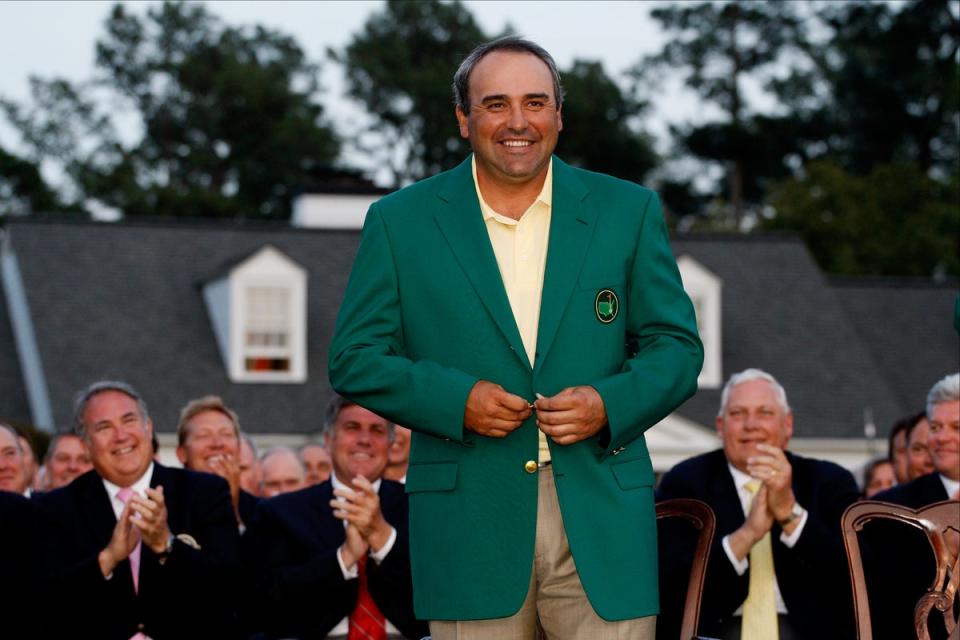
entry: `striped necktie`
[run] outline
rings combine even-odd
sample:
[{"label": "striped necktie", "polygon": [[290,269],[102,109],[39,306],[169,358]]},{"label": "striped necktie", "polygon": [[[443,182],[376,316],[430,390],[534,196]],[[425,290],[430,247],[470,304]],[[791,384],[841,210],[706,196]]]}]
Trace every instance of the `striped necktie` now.
[{"label": "striped necktie", "polygon": [[358,561],[359,585],[357,603],[349,618],[349,629],[348,640],[386,640],[385,618],[374,601],[369,591],[366,567],[368,558],[365,554]]}]

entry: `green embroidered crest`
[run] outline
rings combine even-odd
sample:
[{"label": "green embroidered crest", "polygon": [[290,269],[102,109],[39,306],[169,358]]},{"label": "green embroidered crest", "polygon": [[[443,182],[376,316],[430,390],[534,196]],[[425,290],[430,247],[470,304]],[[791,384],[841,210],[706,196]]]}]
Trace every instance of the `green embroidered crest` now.
[{"label": "green embroidered crest", "polygon": [[595,309],[598,320],[605,324],[609,324],[617,317],[619,310],[619,300],[615,293],[609,289],[604,289],[598,292],[595,301]]}]

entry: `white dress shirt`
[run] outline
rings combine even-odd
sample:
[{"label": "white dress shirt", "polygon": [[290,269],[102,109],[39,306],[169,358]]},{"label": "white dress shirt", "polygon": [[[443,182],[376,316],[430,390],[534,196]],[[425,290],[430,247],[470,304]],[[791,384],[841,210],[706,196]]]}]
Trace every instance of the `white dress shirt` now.
[{"label": "white dress shirt", "polygon": [[[728,463],[728,467],[736,487],[738,496],[745,516],[749,514],[749,509],[753,496],[746,487],[747,483],[755,479]],[[729,534],[722,539],[723,549],[738,575],[744,575],[749,566],[748,556],[738,560],[730,547]],[[797,526],[790,535],[781,532],[780,539],[783,544],[789,548],[793,547],[799,539],[807,520],[808,514],[805,509]],[[780,591],[776,577],[774,574],[774,590],[778,614],[786,614],[787,610]],[[742,615],[742,606],[733,614]]]},{"label": "white dress shirt", "polygon": [[[369,557],[378,565],[385,559],[395,544],[397,537],[397,532],[391,524],[391,533],[387,541],[379,551],[370,550]],[[356,562],[348,568],[345,564],[341,553],[342,547],[337,550],[336,556],[345,580],[355,579],[359,578],[359,571]],[[343,619],[329,632],[328,636],[346,636],[349,632],[349,615]],[[333,489],[343,489],[354,490],[350,486],[345,484],[337,478],[335,472],[331,472],[330,478]],[[387,634],[400,634],[399,630],[387,619],[385,625]],[[372,483],[375,492],[379,493],[382,479],[378,479]],[[348,522],[344,521],[342,525],[346,528]]]}]

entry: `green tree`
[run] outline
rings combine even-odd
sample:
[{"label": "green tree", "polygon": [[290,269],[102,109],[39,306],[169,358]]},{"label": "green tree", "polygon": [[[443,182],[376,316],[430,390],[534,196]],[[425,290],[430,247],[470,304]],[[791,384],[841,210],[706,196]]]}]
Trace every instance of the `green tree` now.
[{"label": "green tree", "polygon": [[922,172],[935,171],[944,178],[956,171],[960,148],[960,68],[957,63],[960,38],[960,21],[947,0],[915,0],[900,6],[883,3],[824,4],[818,15],[833,33],[827,45],[813,51],[818,70],[829,87],[830,99],[824,107],[824,119],[831,126],[827,140],[831,154],[849,170],[865,176],[880,163],[916,163]]},{"label": "green tree", "polygon": [[763,225],[766,229],[787,229],[801,232],[807,245],[823,269],[831,273],[861,275],[905,275],[929,277],[938,273],[960,274],[960,182],[956,175],[948,182],[931,179],[915,164],[893,164],[877,165],[865,176],[854,175],[832,161],[815,161],[808,165],[803,176],[785,181],[772,192],[770,200],[777,214]]},{"label": "green tree", "polygon": [[37,165],[25,159],[9,153],[0,147],[0,217],[69,211],[70,207],[63,204],[43,178]]},{"label": "green tree", "polygon": [[[284,218],[289,215],[291,197],[297,186],[329,167],[339,152],[339,141],[323,120],[322,108],[316,101],[318,71],[291,37],[259,27],[249,29],[224,26],[201,5],[167,1],[139,16],[118,3],[106,23],[106,34],[96,43],[98,78],[75,86],[65,81],[32,79],[32,105],[4,104],[6,115],[19,130],[37,160],[57,160],[71,179],[79,201],[98,201],[131,216],[206,216]],[[132,117],[141,133],[133,143],[123,141],[114,112],[122,104],[121,117]]]},{"label": "green tree", "polygon": [[764,173],[770,167],[777,173],[779,168],[766,162],[755,162],[754,152],[762,149],[765,161],[771,154],[767,146],[772,142],[765,130],[776,123],[755,119],[744,96],[743,82],[749,77],[773,91],[776,87],[774,70],[787,61],[791,53],[799,52],[804,39],[804,25],[792,3],[704,3],[679,3],[652,10],[651,15],[671,38],[660,52],[641,61],[634,70],[640,79],[667,68],[671,73],[681,73],[685,84],[696,92],[705,103],[717,107],[724,116],[721,120],[701,125],[688,124],[675,128],[673,133],[681,150],[725,168],[725,198],[730,204],[733,226],[739,228],[744,217],[746,201],[757,202],[757,180],[769,175]]},{"label": "green tree", "polygon": [[374,118],[372,130],[379,134],[375,143],[354,142],[392,171],[396,187],[450,168],[460,162],[470,150],[468,144],[460,138],[454,113],[451,85],[453,73],[459,63],[474,47],[488,39],[466,7],[458,0],[453,2],[388,0],[383,9],[372,14],[362,29],[341,52],[330,51],[331,57],[343,65],[346,76],[349,96],[359,101]]},{"label": "green tree", "polygon": [[658,160],[649,136],[634,129],[630,124],[647,106],[627,96],[605,72],[601,63],[576,60],[570,69],[562,72],[561,76],[566,95],[562,108],[563,131],[559,139],[557,154],[570,163],[590,170],[602,172],[636,182],[642,182],[649,171],[656,166]]}]

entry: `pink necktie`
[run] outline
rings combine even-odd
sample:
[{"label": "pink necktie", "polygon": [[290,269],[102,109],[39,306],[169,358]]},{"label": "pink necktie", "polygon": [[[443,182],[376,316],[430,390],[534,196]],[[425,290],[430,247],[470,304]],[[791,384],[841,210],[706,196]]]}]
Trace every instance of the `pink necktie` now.
[{"label": "pink necktie", "polygon": [[[138,542],[135,548],[128,556],[135,592],[138,593],[139,573],[142,542]],[[128,487],[120,490],[117,495],[118,499],[125,504],[134,494],[133,490]],[[129,640],[148,640],[147,636],[140,632],[135,633]]]},{"label": "pink necktie", "polygon": [[[138,542],[133,551],[128,556],[135,592],[138,592],[139,572],[141,553],[141,548],[142,542]],[[120,490],[117,495],[118,499],[125,504],[134,494],[133,490],[128,487]]]}]

